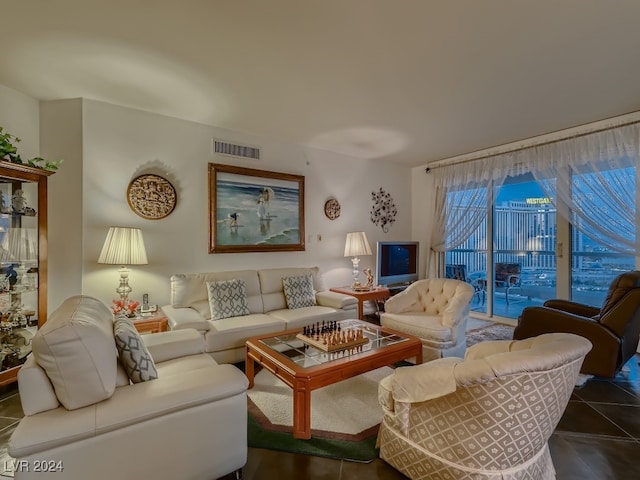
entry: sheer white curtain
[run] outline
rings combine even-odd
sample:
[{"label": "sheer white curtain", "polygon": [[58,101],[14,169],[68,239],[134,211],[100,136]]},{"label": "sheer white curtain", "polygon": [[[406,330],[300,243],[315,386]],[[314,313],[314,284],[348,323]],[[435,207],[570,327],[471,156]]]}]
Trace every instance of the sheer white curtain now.
[{"label": "sheer white curtain", "polygon": [[486,220],[489,184],[501,184],[512,170],[511,162],[490,162],[487,158],[468,162],[438,167],[428,172],[434,176],[435,192],[434,211],[434,220],[431,232],[429,257],[427,267],[427,276],[442,276],[444,272],[444,252],[459,246]]},{"label": "sheer white curtain", "polygon": [[630,255],[640,255],[640,239],[636,231],[640,224],[637,207],[637,175],[640,156],[640,124],[632,124],[514,152],[511,156],[515,163],[530,165],[532,174],[547,195],[556,206],[557,212],[569,221],[582,233],[615,251]]},{"label": "sheer white curtain", "polygon": [[637,209],[637,173],[640,163],[640,123],[635,123],[514,151],[448,165],[440,165],[427,171],[434,176],[435,192],[435,216],[430,241],[431,248],[426,271],[431,276],[443,275],[444,252],[459,245],[470,236],[486,217],[489,186],[495,187],[503,184],[506,177],[531,173],[555,205],[558,213],[566,218],[585,234],[623,253],[640,256],[640,222]]}]

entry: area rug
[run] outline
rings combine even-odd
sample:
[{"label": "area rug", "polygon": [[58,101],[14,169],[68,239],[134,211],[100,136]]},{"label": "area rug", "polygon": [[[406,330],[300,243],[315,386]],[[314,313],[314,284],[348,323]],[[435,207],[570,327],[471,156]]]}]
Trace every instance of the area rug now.
[{"label": "area rug", "polygon": [[511,340],[513,336],[514,327],[509,325],[497,323],[493,323],[466,331],[467,347],[469,347],[479,342],[498,340]]},{"label": "area rug", "polygon": [[292,389],[264,369],[258,373],[254,380],[254,388],[248,391],[248,442],[250,447],[265,448],[354,461],[367,462],[375,459],[378,455],[375,443],[382,416],[382,410],[378,403],[377,396],[378,382],[393,371],[389,366],[313,391],[311,402],[311,440],[295,440],[292,435]]}]

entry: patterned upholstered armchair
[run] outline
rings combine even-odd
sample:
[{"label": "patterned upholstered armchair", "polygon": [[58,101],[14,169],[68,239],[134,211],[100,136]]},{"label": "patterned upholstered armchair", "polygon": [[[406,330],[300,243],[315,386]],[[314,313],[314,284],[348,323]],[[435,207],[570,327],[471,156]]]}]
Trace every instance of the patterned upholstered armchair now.
[{"label": "patterned upholstered armchair", "polygon": [[498,480],[546,480],[555,478],[555,471],[548,447],[548,440],[566,408],[585,356],[592,344],[581,336],[557,332],[519,341],[496,341],[479,343],[468,349],[465,358],[445,358],[420,365],[398,368],[379,384],[379,401],[385,412],[378,438],[381,458],[413,480],[431,479]]}]

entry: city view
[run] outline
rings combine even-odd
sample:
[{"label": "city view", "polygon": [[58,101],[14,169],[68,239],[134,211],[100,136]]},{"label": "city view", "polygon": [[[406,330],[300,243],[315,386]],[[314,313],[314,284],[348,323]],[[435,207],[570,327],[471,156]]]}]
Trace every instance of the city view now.
[{"label": "city view", "polygon": [[[493,233],[489,232],[486,217],[473,234],[461,245],[447,252],[445,258],[447,266],[457,265],[464,270],[465,280],[473,285],[477,292],[472,304],[472,310],[487,313],[490,301],[494,315],[516,318],[524,307],[530,305],[540,305],[547,299],[556,298],[556,279],[558,254],[571,256],[571,299],[581,303],[598,306],[602,304],[612,280],[623,271],[635,270],[635,257],[617,252],[608,246],[599,243],[571,226],[571,248],[558,243],[556,210],[549,198],[545,197],[535,181],[504,185],[497,193],[493,214]],[[493,245],[493,268],[494,282],[489,286],[487,279],[488,244]],[[493,299],[487,298],[493,289]]]}]

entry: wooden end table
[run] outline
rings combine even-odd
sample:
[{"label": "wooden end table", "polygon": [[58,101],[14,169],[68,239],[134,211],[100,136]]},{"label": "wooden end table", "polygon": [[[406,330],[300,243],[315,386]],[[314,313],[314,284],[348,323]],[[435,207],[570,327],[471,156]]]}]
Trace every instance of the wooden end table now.
[{"label": "wooden end table", "polygon": [[376,301],[384,300],[390,297],[390,292],[388,288],[384,287],[380,287],[366,291],[356,291],[349,287],[338,287],[329,289],[331,291],[348,295],[355,297],[358,302],[358,318],[363,321],[364,315],[364,310],[363,305],[364,301],[369,301],[371,300]]},{"label": "wooden end table", "polygon": [[152,333],[156,333],[168,331],[168,320],[161,308],[157,308],[159,309],[150,316],[142,316],[132,320],[132,322],[140,334]]},{"label": "wooden end table", "polygon": [[293,389],[293,438],[311,439],[311,391],[407,359],[416,358],[416,364],[422,363],[422,343],[419,338],[356,319],[340,321],[341,329],[360,328],[371,341],[363,347],[352,351],[326,352],[306,344],[295,336],[302,330],[294,330],[250,338],[246,343],[246,361],[245,372],[249,382],[249,388],[253,388],[255,364],[260,365]]}]

